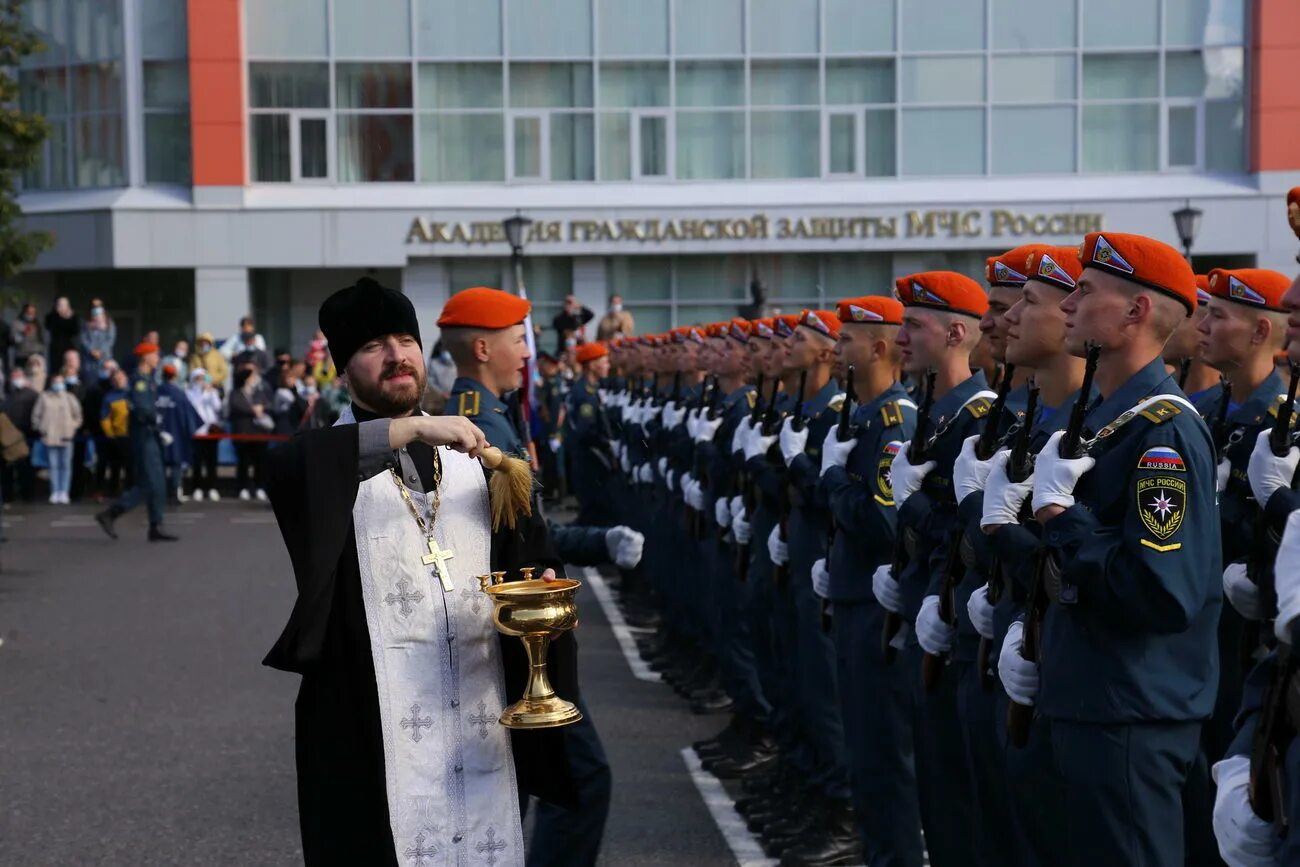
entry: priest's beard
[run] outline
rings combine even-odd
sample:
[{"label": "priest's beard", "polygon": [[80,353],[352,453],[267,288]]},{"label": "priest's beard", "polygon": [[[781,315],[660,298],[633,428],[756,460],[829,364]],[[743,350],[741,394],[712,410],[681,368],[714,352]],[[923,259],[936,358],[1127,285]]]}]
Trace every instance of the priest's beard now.
[{"label": "priest's beard", "polygon": [[[395,417],[407,415],[417,408],[427,382],[427,372],[405,362],[387,364],[381,372],[377,382],[368,382],[356,377],[348,376],[354,400],[383,417]],[[393,377],[409,375],[412,379],[402,383],[391,383]]]}]

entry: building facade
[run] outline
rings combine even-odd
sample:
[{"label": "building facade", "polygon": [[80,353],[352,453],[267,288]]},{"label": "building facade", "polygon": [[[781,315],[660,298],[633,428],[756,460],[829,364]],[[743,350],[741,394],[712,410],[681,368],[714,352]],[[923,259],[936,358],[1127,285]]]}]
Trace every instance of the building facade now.
[{"label": "building facade", "polygon": [[1285,0],[412,0],[28,0],[28,15],[46,47],[20,70],[24,105],[47,115],[53,128],[39,165],[25,177],[22,203],[31,224],[54,232],[58,243],[12,289],[43,304],[64,293],[77,304],[99,294],[124,330],[158,327],[166,340],[204,330],[227,336],[249,311],[276,345],[299,351],[315,329],[314,312],[323,296],[367,272],[409,294],[428,323],[449,293],[469,285],[513,286],[501,220],[519,211],[530,218],[524,275],[539,321],[547,322],[570,291],[599,313],[612,293],[621,294],[642,332],[733,315],[757,277],[773,303],[787,308],[891,288],[893,276],[930,267],[979,273],[985,256],[1031,240],[1071,245],[1092,229],[1141,232],[1178,243],[1170,213],[1188,202],[1204,210],[1194,261],[1295,270],[1295,241],[1285,224],[1281,194],[1300,179],[1300,95],[1292,76],[1300,46],[1300,5]]}]

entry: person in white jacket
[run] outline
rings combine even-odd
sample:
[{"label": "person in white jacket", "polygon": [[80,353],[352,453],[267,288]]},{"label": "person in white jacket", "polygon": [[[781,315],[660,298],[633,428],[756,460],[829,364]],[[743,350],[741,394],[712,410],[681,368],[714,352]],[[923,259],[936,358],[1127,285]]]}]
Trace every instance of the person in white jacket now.
[{"label": "person in white jacket", "polygon": [[[190,374],[186,395],[200,418],[201,424],[195,435],[221,432],[223,404],[221,394],[212,382],[207,371],[197,367]],[[205,497],[215,502],[221,500],[217,485],[217,464],[218,440],[196,439],[193,444],[193,485],[192,496],[195,501],[203,501]]]}]

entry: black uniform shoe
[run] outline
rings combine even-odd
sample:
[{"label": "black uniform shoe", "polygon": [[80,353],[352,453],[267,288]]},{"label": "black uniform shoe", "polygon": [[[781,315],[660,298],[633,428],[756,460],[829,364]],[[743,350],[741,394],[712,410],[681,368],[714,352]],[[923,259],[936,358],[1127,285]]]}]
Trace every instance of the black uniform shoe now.
[{"label": "black uniform shoe", "polygon": [[820,833],[825,821],[824,813],[820,803],[809,801],[803,809],[796,812],[790,812],[783,818],[769,822],[761,828],[761,843],[767,855],[780,858],[784,852],[804,842],[806,837],[810,838]]},{"label": "black uniform shoe", "polygon": [[864,855],[853,810],[850,802],[836,800],[829,805],[821,833],[785,850],[781,857],[780,867],[830,867],[863,863]]},{"label": "black uniform shoe", "polygon": [[148,534],[148,541],[152,542],[167,541],[178,541],[179,537],[167,533],[162,530],[161,525],[151,525]]},{"label": "black uniform shoe", "polygon": [[122,514],[121,510],[114,506],[95,515],[95,519],[98,524],[110,538],[116,540],[118,537],[114,525],[115,520]]},{"label": "black uniform shoe", "polygon": [[779,757],[774,748],[759,747],[741,756],[727,756],[704,764],[705,768],[720,779],[736,779],[763,772],[777,764]]},{"label": "black uniform shoe", "polygon": [[692,700],[690,707],[693,714],[704,715],[728,712],[734,708],[734,702],[728,694],[721,690],[713,690]]}]

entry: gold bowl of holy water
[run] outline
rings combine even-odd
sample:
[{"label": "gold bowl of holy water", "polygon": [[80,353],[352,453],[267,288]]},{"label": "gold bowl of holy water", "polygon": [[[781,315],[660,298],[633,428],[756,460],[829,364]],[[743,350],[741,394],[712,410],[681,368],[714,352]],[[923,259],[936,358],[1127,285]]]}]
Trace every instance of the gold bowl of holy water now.
[{"label": "gold bowl of holy water", "polygon": [[546,581],[531,578],[533,569],[523,569],[524,581],[506,582],[502,571],[479,577],[481,587],[493,603],[493,625],[503,634],[521,638],[529,660],[529,678],[522,698],[502,711],[499,722],[506,727],[517,729],[555,728],[582,720],[582,714],[574,704],[559,697],[549,681],[546,664],[549,643],[564,632],[573,628],[578,622],[576,593],[582,582],[569,579]]}]

